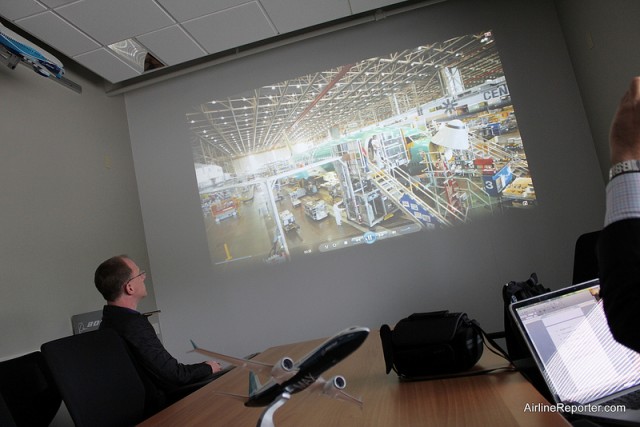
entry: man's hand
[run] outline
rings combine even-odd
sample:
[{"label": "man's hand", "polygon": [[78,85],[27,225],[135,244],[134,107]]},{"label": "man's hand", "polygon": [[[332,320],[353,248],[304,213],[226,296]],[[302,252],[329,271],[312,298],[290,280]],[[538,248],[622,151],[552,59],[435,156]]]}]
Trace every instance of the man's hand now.
[{"label": "man's hand", "polygon": [[634,78],[631,82],[630,88],[623,97],[619,105],[611,126],[610,136],[611,163],[615,164],[622,161],[636,159],[640,160],[640,76]]},{"label": "man's hand", "polygon": [[204,362],[206,363],[211,367],[213,374],[222,370],[222,366],[219,362],[215,361],[208,361]]}]

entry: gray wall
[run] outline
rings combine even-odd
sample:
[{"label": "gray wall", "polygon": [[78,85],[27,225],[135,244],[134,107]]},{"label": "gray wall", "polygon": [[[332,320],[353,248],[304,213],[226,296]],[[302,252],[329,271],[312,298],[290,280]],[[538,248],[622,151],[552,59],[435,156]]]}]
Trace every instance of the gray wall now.
[{"label": "gray wall", "polygon": [[640,74],[640,27],[637,22],[640,15],[640,3],[636,0],[556,0],[558,12],[560,18],[576,76],[595,143],[604,178],[608,179],[609,159],[608,137],[611,119],[622,95],[627,88],[632,77]]},{"label": "gray wall", "polygon": [[[146,264],[147,254],[124,105],[122,97],[107,98],[102,87],[77,75],[71,66],[68,72],[69,77],[83,86],[83,93],[79,95],[21,66],[12,71],[5,67],[0,68],[0,319],[0,360],[39,349],[43,342],[71,334],[71,315],[101,309],[103,301],[93,284],[93,273],[99,262],[113,255],[125,252]],[[156,306],[152,292],[146,306]]]},{"label": "gray wall", "polygon": [[[383,323],[392,323],[411,312],[444,309],[467,311],[490,331],[502,328],[501,286],[510,279],[523,279],[535,270],[546,285],[556,288],[571,282],[574,241],[580,234],[600,227],[603,215],[603,179],[553,1],[453,0],[445,3],[230,62],[127,94],[126,100],[137,179],[158,306],[163,310],[163,334],[167,347],[176,355],[185,354],[189,337],[220,351],[243,354],[288,341],[327,335],[354,323],[377,328]],[[211,267],[205,236],[184,113],[196,104],[300,75],[381,54],[486,29],[494,29],[513,99],[534,180],[539,206],[529,211],[511,210],[501,215],[445,231],[413,235],[373,245],[323,254],[279,267],[254,268],[239,272]]]}]

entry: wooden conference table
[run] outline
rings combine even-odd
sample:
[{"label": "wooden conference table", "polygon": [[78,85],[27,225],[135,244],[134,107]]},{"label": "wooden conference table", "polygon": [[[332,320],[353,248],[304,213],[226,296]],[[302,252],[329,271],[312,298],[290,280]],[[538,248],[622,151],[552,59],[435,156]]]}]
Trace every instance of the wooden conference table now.
[{"label": "wooden conference table", "polygon": [[[411,382],[400,381],[395,373],[386,374],[380,338],[377,331],[373,331],[357,351],[324,374],[325,379],[340,373],[348,380],[345,391],[364,400],[363,408],[306,391],[295,394],[274,416],[276,427],[313,427],[317,426],[368,427],[458,426],[566,426],[570,425],[559,413],[525,410],[549,402],[518,372],[501,370],[486,374],[454,378]],[[214,393],[214,390],[247,395],[249,383],[247,372],[240,369],[233,370],[143,422],[140,426],[170,426],[255,427],[264,408],[247,408],[241,401]],[[325,340],[321,339],[299,343],[273,347],[256,356],[255,360],[274,362],[286,355],[298,360]],[[507,365],[506,361],[485,349],[481,359],[474,369],[501,367]]]}]

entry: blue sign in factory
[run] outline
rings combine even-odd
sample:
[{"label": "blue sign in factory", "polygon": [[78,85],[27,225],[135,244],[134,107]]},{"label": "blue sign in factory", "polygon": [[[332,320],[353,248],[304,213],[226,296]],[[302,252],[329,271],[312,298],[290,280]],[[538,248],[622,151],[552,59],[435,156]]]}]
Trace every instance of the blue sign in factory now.
[{"label": "blue sign in factory", "polygon": [[483,175],[482,177],[485,191],[492,196],[499,196],[505,187],[510,184],[513,180],[513,173],[509,165],[506,165],[499,171],[493,175]]},{"label": "blue sign in factory", "polygon": [[403,207],[410,211],[413,216],[419,220],[429,229],[436,228],[434,227],[438,224],[438,220],[420,204],[418,204],[409,194],[405,194],[399,199]]}]

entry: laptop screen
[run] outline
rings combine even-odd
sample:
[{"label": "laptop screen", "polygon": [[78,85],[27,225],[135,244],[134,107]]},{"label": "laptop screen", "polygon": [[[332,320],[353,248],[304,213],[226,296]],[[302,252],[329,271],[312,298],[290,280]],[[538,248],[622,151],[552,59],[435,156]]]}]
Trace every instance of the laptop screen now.
[{"label": "laptop screen", "polygon": [[587,282],[527,300],[520,301],[512,305],[511,310],[536,359],[550,389],[558,402],[585,404],[640,383],[640,355],[615,341],[610,332],[600,300],[598,279]]}]

